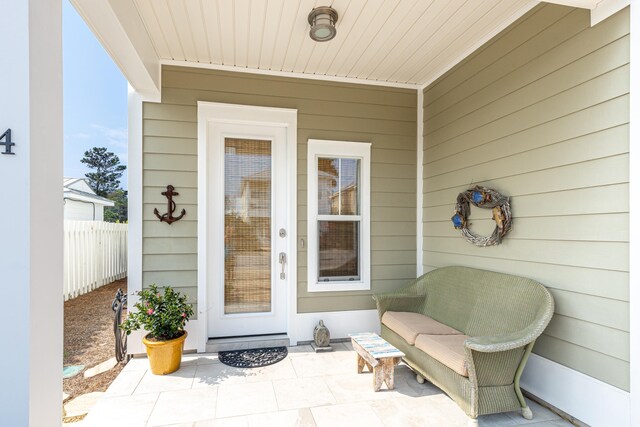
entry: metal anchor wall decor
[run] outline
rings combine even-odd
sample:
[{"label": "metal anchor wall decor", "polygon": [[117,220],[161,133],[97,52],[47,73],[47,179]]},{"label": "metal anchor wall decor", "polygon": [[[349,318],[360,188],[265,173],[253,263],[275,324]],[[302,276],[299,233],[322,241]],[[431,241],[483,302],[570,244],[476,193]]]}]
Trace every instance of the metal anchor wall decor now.
[{"label": "metal anchor wall decor", "polygon": [[174,192],[175,188],[171,185],[167,185],[167,191],[161,193],[162,195],[167,197],[167,213],[161,215],[156,207],[154,210],[155,215],[159,218],[161,222],[166,222],[170,224],[183,218],[186,213],[185,209],[182,209],[181,214],[176,217],[172,216],[176,209],[176,203],[172,200],[173,196],[178,196],[180,193]]}]

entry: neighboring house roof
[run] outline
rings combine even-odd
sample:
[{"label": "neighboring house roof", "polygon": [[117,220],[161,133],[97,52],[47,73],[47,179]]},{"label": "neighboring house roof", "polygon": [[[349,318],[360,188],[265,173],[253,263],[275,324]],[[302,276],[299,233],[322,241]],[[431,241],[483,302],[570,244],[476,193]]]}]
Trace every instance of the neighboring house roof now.
[{"label": "neighboring house roof", "polygon": [[98,205],[109,206],[114,206],[114,202],[108,199],[96,195],[83,178],[63,178],[63,195],[64,199],[76,200],[78,201],[94,203]]},{"label": "neighboring house roof", "polygon": [[271,180],[271,169],[269,168],[245,177],[243,177],[243,181],[264,181]]}]

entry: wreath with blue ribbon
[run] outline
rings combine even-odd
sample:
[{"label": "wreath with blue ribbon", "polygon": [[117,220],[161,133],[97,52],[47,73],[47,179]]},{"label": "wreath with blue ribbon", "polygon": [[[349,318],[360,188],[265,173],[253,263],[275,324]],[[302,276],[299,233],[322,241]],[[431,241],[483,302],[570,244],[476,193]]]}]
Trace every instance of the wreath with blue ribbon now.
[{"label": "wreath with blue ribbon", "polygon": [[[454,213],[451,219],[455,228],[460,230],[462,235],[470,242],[480,247],[499,245],[504,237],[512,228],[512,219],[509,198],[492,189],[480,186],[476,186],[458,195]],[[473,232],[469,228],[469,222],[470,208],[471,204],[480,208],[492,209],[493,214],[493,218],[496,223],[496,227],[490,236],[481,236]]]}]

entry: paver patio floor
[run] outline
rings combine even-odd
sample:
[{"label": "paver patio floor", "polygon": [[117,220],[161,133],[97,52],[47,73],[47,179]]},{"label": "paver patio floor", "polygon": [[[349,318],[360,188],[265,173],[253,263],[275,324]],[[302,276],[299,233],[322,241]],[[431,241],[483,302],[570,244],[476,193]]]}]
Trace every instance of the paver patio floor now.
[{"label": "paver patio floor", "polygon": [[[261,368],[247,369],[232,368],[221,363],[215,353],[184,355],[181,370],[166,376],[154,376],[148,369],[148,361],[144,358],[132,359],[81,423],[82,426],[302,426],[468,426],[469,419],[449,397],[430,383],[419,384],[408,367],[402,364],[396,367],[395,390],[384,389],[377,393],[372,391],[372,373],[356,374],[356,356],[349,343],[333,343],[334,352],[315,354],[309,346],[290,347],[287,358],[277,364]],[[479,417],[479,426],[572,426],[552,412],[533,402],[528,402],[534,413],[534,420],[525,420],[517,412]]]}]

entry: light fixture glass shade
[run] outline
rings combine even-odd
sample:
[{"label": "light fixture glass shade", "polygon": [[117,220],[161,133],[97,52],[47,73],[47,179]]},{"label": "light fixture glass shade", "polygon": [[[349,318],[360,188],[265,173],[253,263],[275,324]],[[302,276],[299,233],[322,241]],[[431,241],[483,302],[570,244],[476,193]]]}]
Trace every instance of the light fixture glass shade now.
[{"label": "light fixture glass shade", "polygon": [[335,24],[338,18],[337,12],[332,7],[317,7],[311,11],[308,17],[308,21],[311,26],[309,35],[313,40],[322,42],[323,41],[328,41],[334,38],[336,34]]}]

